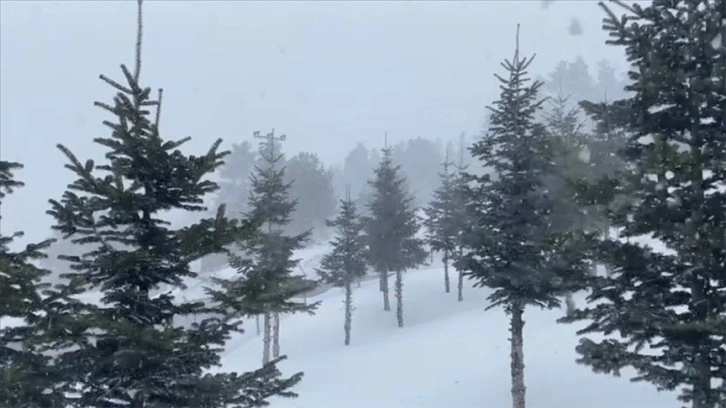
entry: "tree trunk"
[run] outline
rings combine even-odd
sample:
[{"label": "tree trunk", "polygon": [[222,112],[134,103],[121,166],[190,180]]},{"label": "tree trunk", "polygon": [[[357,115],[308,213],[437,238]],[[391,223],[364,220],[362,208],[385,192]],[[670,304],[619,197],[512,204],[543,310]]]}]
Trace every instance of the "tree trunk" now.
[{"label": "tree trunk", "polygon": [[397,304],[397,317],[398,327],[404,327],[403,310],[403,274],[401,270],[396,270],[395,292]]},{"label": "tree trunk", "polygon": [[523,328],[524,324],[523,317],[524,307],[515,301],[511,306],[511,336],[510,340],[511,344],[511,370],[512,388],[511,388],[513,408],[525,408],[525,396],[526,390],[524,380],[524,367],[523,340]]},{"label": "tree trunk", "polygon": [[[709,341],[708,334],[698,333],[696,340],[695,350],[692,353],[694,366],[697,373],[693,383],[693,395],[692,408],[715,408],[717,401],[716,394],[711,384],[712,381],[711,362],[709,354],[710,348],[708,345]],[[691,292],[694,306],[691,306],[692,311],[697,317],[700,323],[708,317],[708,305],[704,288],[705,284],[698,278],[694,276],[691,283]]]},{"label": "tree trunk", "polygon": [[280,342],[279,336],[280,330],[280,316],[278,312],[275,312],[273,316],[273,337],[272,354],[273,358],[279,357],[280,353],[280,346],[279,342]]},{"label": "tree trunk", "polygon": [[145,404],[145,399],[143,398],[141,393],[136,393],[129,405],[129,408],[144,408]]},{"label": "tree trunk", "polygon": [[[689,169],[693,202],[690,219],[686,224],[686,229],[688,233],[690,252],[698,258],[707,259],[709,254],[704,254],[704,248],[707,248],[702,235],[705,223],[703,210],[705,201],[705,194],[703,186],[704,159],[702,155],[703,139],[698,129],[694,127],[691,131],[691,165]],[[709,334],[701,330],[694,338],[695,348],[692,355],[694,367],[696,371],[693,385],[693,408],[715,408],[718,399],[715,387],[712,383],[712,362],[710,354],[713,352],[710,343]],[[704,266],[696,266],[691,273],[690,286],[692,300],[689,310],[696,322],[701,323],[708,319],[711,313],[708,293],[709,283],[709,274]],[[667,186],[666,172],[664,168],[658,180]],[[695,111],[694,116],[699,115]],[[702,258],[697,256],[702,254]]]},{"label": "tree trunk", "polygon": [[458,301],[461,302],[463,301],[463,281],[464,283],[463,275],[461,271],[459,271],[458,274]]},{"label": "tree trunk", "polygon": [[259,314],[255,316],[256,322],[256,335],[259,336],[261,332],[260,329],[260,318]]},{"label": "tree trunk", "polygon": [[263,365],[267,364],[270,360],[271,338],[271,316],[269,312],[265,312],[263,318]]},{"label": "tree trunk", "polygon": [[[458,269],[458,301],[461,302],[463,301],[463,287],[464,277],[461,269]],[[461,259],[463,252],[460,248],[459,250],[459,258],[457,259]]]},{"label": "tree trunk", "polygon": [[389,292],[388,271],[384,271],[381,276],[381,288],[383,296],[384,311],[391,311],[390,303]]},{"label": "tree trunk", "polygon": [[345,336],[344,345],[350,345],[351,330],[352,320],[352,286],[350,281],[347,281],[345,287],[345,317],[344,330]]},{"label": "tree trunk", "polygon": [[448,251],[445,250],[443,256],[444,271],[445,287],[445,291],[446,293],[450,293],[450,282],[448,266]]},{"label": "tree trunk", "polygon": [[566,311],[566,316],[572,316],[576,309],[576,305],[573,297],[573,293],[572,292],[568,292],[565,297]]}]

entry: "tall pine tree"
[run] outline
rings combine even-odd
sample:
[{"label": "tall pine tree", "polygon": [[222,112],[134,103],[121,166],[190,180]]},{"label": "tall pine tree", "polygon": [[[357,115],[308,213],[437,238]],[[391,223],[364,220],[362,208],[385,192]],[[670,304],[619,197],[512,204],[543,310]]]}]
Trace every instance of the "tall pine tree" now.
[{"label": "tall pine tree", "polygon": [[399,173],[401,168],[392,163],[392,148],[387,146],[382,149],[382,159],[375,173],[375,179],[369,182],[374,191],[374,196],[368,205],[370,214],[366,219],[366,226],[368,241],[368,256],[370,265],[380,274],[380,280],[384,303],[384,311],[390,311],[388,276],[390,272],[395,272],[395,292],[397,304],[396,313],[398,326],[402,328],[404,323],[403,306],[403,271],[423,264],[427,256],[423,241],[417,237],[419,225],[412,198],[404,189],[405,179]]},{"label": "tall pine tree", "polygon": [[216,204],[219,205],[224,204],[229,217],[234,218],[242,218],[242,215],[248,211],[247,204],[247,198],[249,194],[250,186],[250,174],[253,172],[255,163],[257,158],[254,150],[252,144],[247,141],[237,144],[233,144],[230,155],[225,158],[225,164],[221,167],[219,172],[220,180],[219,184],[221,188],[217,191]]},{"label": "tall pine tree", "polygon": [[222,288],[209,291],[213,298],[220,302],[225,308],[240,317],[263,314],[263,366],[280,356],[279,343],[279,317],[281,313],[313,312],[318,303],[308,305],[300,299],[302,295],[315,287],[315,281],[294,273],[299,261],[294,258],[294,251],[303,248],[310,234],[309,230],[297,235],[289,236],[284,232],[297,202],[289,197],[290,183],[285,182],[285,167],[280,165],[283,155],[274,151],[280,145],[272,132],[260,146],[260,154],[262,161],[251,177],[251,188],[248,206],[250,210],[247,216],[257,227],[254,237],[237,242],[238,254],[231,255],[230,263],[239,273],[231,279],[219,279],[215,280]]},{"label": "tall pine tree", "polygon": [[[22,231],[7,236],[0,233],[0,406],[7,407],[29,408],[40,407],[61,408],[65,405],[60,373],[44,347],[44,324],[47,320],[50,294],[45,293],[49,285],[42,283],[42,278],[49,273],[37,267],[32,262],[45,256],[42,251],[51,244],[52,239],[36,244],[27,245],[21,252],[11,252],[10,246],[16,238],[22,237]],[[7,195],[13,192],[15,188],[23,187],[23,183],[14,178],[14,171],[22,168],[22,164],[0,160],[0,205]]]},{"label": "tall pine tree", "polygon": [[321,237],[327,219],[335,216],[336,206],[336,200],[333,186],[332,173],[326,169],[321,160],[315,153],[301,152],[286,161],[286,180],[291,182],[290,194],[297,202],[295,210],[291,216],[291,220],[286,229],[289,234],[296,234],[309,230],[313,231],[312,239]]},{"label": "tall pine tree", "polygon": [[465,135],[463,132],[460,136],[459,147],[459,160],[455,167],[456,171],[453,181],[453,190],[457,211],[455,219],[458,224],[455,245],[455,250],[453,253],[453,265],[457,270],[458,274],[457,289],[457,299],[460,303],[463,299],[464,275],[462,268],[455,262],[463,257],[465,232],[469,229],[471,225],[469,221],[470,214],[467,208],[469,196],[468,182],[469,178],[467,174],[468,164],[466,164],[466,156],[471,160],[471,155],[466,155]]},{"label": "tall pine tree", "polygon": [[456,250],[460,228],[461,213],[463,208],[462,204],[458,199],[456,177],[454,170],[454,163],[449,160],[450,143],[446,149],[445,159],[442,164],[442,171],[439,175],[440,179],[440,186],[433,192],[433,198],[425,210],[426,216],[425,225],[428,231],[428,240],[432,251],[442,252],[442,261],[444,265],[444,285],[446,294],[450,292],[450,285],[449,266]]},{"label": "tall pine tree", "polygon": [[[549,215],[550,229],[554,231],[599,231],[603,222],[603,216],[596,206],[584,202],[579,196],[581,185],[592,179],[593,167],[590,161],[588,146],[589,137],[584,130],[584,122],[580,119],[580,109],[568,106],[568,98],[560,93],[554,98],[550,98],[550,110],[544,114],[544,123],[548,132],[554,166],[551,171],[543,177],[544,185],[548,192],[549,196],[558,201]],[[566,293],[565,300],[568,315],[574,310],[575,305],[572,293]]]},{"label": "tall pine tree", "polygon": [[[209,374],[205,371],[219,364],[222,348],[234,326],[203,302],[189,302],[168,289],[184,288],[184,281],[196,277],[189,267],[190,262],[221,249],[237,237],[247,235],[247,228],[238,228],[224,217],[224,208],[220,207],[217,216],[180,229],[172,229],[162,217],[169,210],[203,212],[203,196],[216,190],[218,185],[206,179],[221,165],[226,152],[218,152],[219,140],[202,156],[185,156],[178,148],[190,138],[175,141],[162,139],[159,130],[159,101],[150,99],[151,89],[140,86],[139,75],[141,60],[141,4],[139,0],[138,36],[134,74],[122,65],[125,85],[101,76],[103,80],[117,90],[112,104],[95,103],[116,118],[103,123],[111,129],[111,136],[93,140],[108,149],[103,165],[89,160],[82,164],[65,146],[58,146],[71,163],[66,165],[78,178],[70,185],[60,201],[50,200],[56,223],[54,227],[75,243],[86,245],[87,252],[80,256],[65,258],[74,265],[67,288],[77,297],[66,308],[74,308],[48,327],[54,333],[58,364],[71,391],[68,395],[70,407],[97,408],[131,407],[136,408],[168,407],[191,408],[244,407],[264,405],[269,395],[286,395],[285,389],[278,387],[277,370],[272,366],[241,375],[223,373]],[[157,110],[155,118],[148,109],[154,106]]]},{"label": "tall pine tree", "polygon": [[344,345],[350,345],[353,306],[352,295],[352,284],[366,274],[366,250],[364,232],[364,225],[358,212],[356,204],[350,197],[350,188],[348,184],[346,194],[346,199],[340,201],[340,210],[338,216],[333,220],[327,222],[328,226],[336,229],[336,236],[330,243],[333,250],[322,258],[318,272],[323,282],[345,289],[345,300]]},{"label": "tall pine tree", "polygon": [[[609,44],[624,46],[631,66],[629,90],[633,96],[619,104],[624,107],[616,118],[630,135],[621,156],[629,172],[610,184],[613,192],[627,192],[633,199],[611,212],[610,221],[619,231],[621,239],[603,239],[600,256],[612,266],[612,275],[598,278],[588,300],[597,304],[577,312],[572,319],[592,321],[580,334],[606,335],[604,340],[583,339],[578,349],[582,361],[598,372],[618,374],[620,369],[631,366],[639,374],[632,380],[650,382],[660,389],[683,389],[681,399],[695,408],[712,408],[725,405],[726,397],[718,383],[726,380],[726,147],[726,48],[713,45],[714,39],[723,34],[726,2],[713,0],[655,0],[647,6],[618,4],[626,10],[621,18],[601,3],[607,15],[604,26],[611,38]],[[668,250],[658,250],[638,244],[637,237],[648,236],[660,240]]]},{"label": "tall pine tree", "polygon": [[488,173],[480,176],[466,174],[470,184],[467,210],[470,214],[470,227],[461,239],[466,253],[456,263],[477,286],[486,286],[493,289],[488,308],[502,306],[511,317],[511,367],[513,408],[525,408],[525,398],[523,334],[525,307],[529,305],[550,308],[559,306],[559,297],[569,285],[571,277],[578,276],[584,268],[584,262],[571,254],[567,244],[573,241],[571,234],[552,231],[550,214],[556,203],[544,187],[544,176],[553,171],[550,140],[544,126],[534,123],[535,115],[543,102],[536,99],[541,82],[530,83],[525,71],[533,60],[520,57],[518,44],[519,26],[517,32],[517,47],[512,60],[503,62],[508,77],[496,76],[501,84],[501,96],[491,109],[489,132],[471,147],[472,155],[480,160]]}]

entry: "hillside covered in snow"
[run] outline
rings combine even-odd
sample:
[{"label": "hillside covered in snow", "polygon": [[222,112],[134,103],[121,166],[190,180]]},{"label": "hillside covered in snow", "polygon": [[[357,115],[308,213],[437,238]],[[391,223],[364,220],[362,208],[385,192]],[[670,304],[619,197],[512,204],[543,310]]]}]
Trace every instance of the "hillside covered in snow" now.
[{"label": "hillside covered in snow", "polygon": [[[279,366],[285,375],[304,370],[305,376],[295,390],[300,398],[289,400],[272,399],[273,408],[367,408],[502,407],[510,405],[508,318],[501,309],[485,311],[487,290],[466,286],[464,302],[457,302],[455,293],[444,294],[442,269],[437,259],[431,266],[406,272],[404,292],[406,327],[396,328],[395,312],[383,312],[378,282],[374,280],[364,282],[355,289],[352,346],[343,346],[343,292],[333,288],[308,301],[322,301],[315,316],[301,315],[285,316],[281,324],[281,350],[289,358]],[[679,406],[674,393],[659,393],[649,384],[629,382],[632,372],[624,372],[621,378],[595,374],[589,367],[576,364],[577,326],[555,323],[563,312],[559,310],[545,311],[529,308],[525,313],[525,355],[528,404],[531,408],[675,408]],[[255,334],[254,320],[246,324],[246,333],[235,336],[229,343],[223,358],[224,370],[245,372],[261,365],[262,338]],[[324,247],[313,247],[299,253],[308,273],[312,273]],[[234,273],[227,269],[220,274]]]}]

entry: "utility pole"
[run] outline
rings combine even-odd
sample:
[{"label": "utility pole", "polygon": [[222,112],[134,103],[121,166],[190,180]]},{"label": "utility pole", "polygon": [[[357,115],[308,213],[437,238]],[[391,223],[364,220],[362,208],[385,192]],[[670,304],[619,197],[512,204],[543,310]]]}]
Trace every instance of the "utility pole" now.
[{"label": "utility pole", "polygon": [[[265,135],[261,135],[261,131],[253,131],[253,137],[257,139],[261,139],[265,142],[261,142],[260,151],[263,156],[266,160],[272,164],[277,161],[279,157],[275,157],[275,142],[281,142],[286,140],[286,135],[275,136],[275,129],[273,128],[270,132]],[[265,148],[267,148],[267,156],[265,156]]]},{"label": "utility pole", "polygon": [[[280,352],[279,339],[280,316],[278,311],[266,311],[264,314],[263,357],[263,364],[267,364],[270,360],[270,351],[273,358],[277,358]],[[286,140],[286,135],[275,136],[275,128],[265,135],[261,135],[260,131],[253,131],[253,138],[265,140],[260,143],[260,153],[272,168],[275,164],[283,155],[275,155],[275,143]],[[272,234],[272,223],[268,221],[268,234]]]}]

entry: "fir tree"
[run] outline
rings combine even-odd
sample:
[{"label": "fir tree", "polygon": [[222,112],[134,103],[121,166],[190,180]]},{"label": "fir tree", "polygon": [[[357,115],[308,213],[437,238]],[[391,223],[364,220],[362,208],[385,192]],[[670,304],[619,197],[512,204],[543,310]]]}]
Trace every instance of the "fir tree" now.
[{"label": "fir tree", "polygon": [[[549,99],[551,106],[550,110],[545,114],[545,125],[548,132],[554,165],[551,172],[543,177],[544,185],[548,192],[549,196],[558,201],[549,215],[550,229],[558,231],[600,231],[603,217],[596,206],[590,204],[579,198],[579,186],[592,178],[593,169],[589,159],[588,142],[589,137],[584,133],[584,124],[580,117],[580,110],[576,108],[570,108],[567,103],[569,98],[564,96],[560,92],[556,98]],[[575,304],[571,293],[566,293],[565,300],[568,315],[574,310]]]},{"label": "fir tree", "polygon": [[[49,296],[45,293],[49,285],[42,283],[42,279],[48,272],[38,268],[32,262],[45,256],[43,252],[53,241],[49,240],[36,244],[27,245],[25,249],[19,252],[11,252],[10,246],[16,238],[22,237],[22,231],[6,236],[0,234],[0,406],[7,407],[29,408],[40,407],[61,408],[65,405],[59,374],[51,358],[45,352],[43,338],[43,325],[48,315]],[[15,180],[14,171],[22,168],[22,164],[4,161],[0,161],[0,202],[16,188],[24,186],[22,182]]]},{"label": "fir tree", "polygon": [[227,210],[228,215],[233,218],[242,218],[242,215],[248,211],[247,204],[247,198],[249,194],[250,187],[249,182],[256,160],[256,156],[252,144],[246,141],[239,144],[233,144],[230,155],[225,158],[225,164],[220,168],[219,175],[221,180],[219,181],[220,188],[217,193],[216,202],[219,205],[224,204]]},{"label": "fir tree", "polygon": [[345,300],[344,345],[350,345],[353,306],[352,295],[352,283],[364,276],[366,272],[366,253],[365,238],[363,234],[364,226],[358,212],[356,204],[350,197],[350,187],[348,186],[345,200],[340,201],[340,212],[334,220],[328,221],[328,226],[337,230],[336,237],[331,241],[332,251],[324,256],[317,271],[323,282],[345,289]]},{"label": "fir tree", "polygon": [[325,227],[325,221],[335,214],[336,206],[335,193],[333,187],[332,173],[325,168],[321,160],[316,154],[305,152],[300,152],[286,162],[286,181],[291,182],[290,194],[297,202],[296,208],[286,229],[287,233],[294,234],[312,230],[319,236],[321,227]]},{"label": "fir tree", "polygon": [[[624,162],[619,152],[625,145],[629,132],[624,125],[624,118],[630,114],[629,109],[625,101],[610,98],[613,93],[617,96],[625,93],[624,83],[620,92],[604,92],[603,97],[597,99],[598,102],[591,102],[587,100],[581,100],[578,104],[583,112],[585,112],[592,123],[592,129],[586,140],[587,155],[591,168],[591,182],[602,181],[606,178],[615,179],[621,176],[618,174],[625,170]],[[611,71],[611,68],[603,67],[607,62],[601,62],[601,70]],[[611,77],[612,73],[602,74]]]},{"label": "fir tree", "polygon": [[[117,90],[113,104],[95,103],[117,119],[103,122],[113,131],[110,137],[96,138],[95,142],[108,149],[105,164],[82,163],[63,145],[58,146],[71,163],[66,165],[78,178],[70,185],[60,201],[50,200],[56,223],[54,227],[75,243],[87,245],[88,251],[81,256],[64,258],[74,265],[66,291],[86,299],[101,298],[96,302],[74,299],[53,313],[59,316],[50,327],[58,356],[58,366],[69,386],[68,400],[71,407],[98,408],[130,407],[135,408],[174,407],[203,408],[261,406],[270,395],[289,395],[276,379],[279,374],[273,365],[245,374],[205,374],[207,370],[219,364],[221,351],[234,325],[203,302],[189,302],[168,289],[184,288],[184,281],[196,277],[189,267],[190,262],[208,254],[221,251],[224,244],[248,234],[247,228],[239,227],[224,218],[224,207],[220,207],[215,219],[205,219],[184,228],[172,229],[162,217],[169,210],[204,212],[203,197],[217,189],[217,185],[207,179],[221,164],[226,152],[218,152],[219,140],[202,156],[185,156],[178,148],[190,138],[173,141],[163,140],[159,132],[160,91],[158,101],[150,99],[151,90],[139,84],[141,37],[141,4],[139,0],[138,39],[134,74],[122,65],[125,86],[101,75],[103,80]],[[157,108],[156,117],[152,117],[148,107]]]},{"label": "fir tree", "polygon": [[511,367],[513,408],[525,408],[525,399],[523,333],[525,307],[529,305],[550,308],[559,306],[559,298],[584,268],[584,261],[575,256],[567,243],[574,241],[574,234],[552,230],[549,215],[557,202],[548,195],[544,185],[543,176],[553,171],[550,140],[544,126],[535,123],[535,116],[543,101],[537,101],[537,94],[542,82],[527,83],[526,70],[533,58],[520,58],[517,33],[517,48],[511,61],[507,60],[502,64],[508,73],[506,78],[496,75],[501,83],[501,96],[491,109],[489,132],[471,147],[472,155],[480,160],[489,173],[479,176],[466,174],[470,184],[467,210],[470,214],[470,227],[461,239],[466,252],[456,263],[477,286],[486,286],[493,289],[488,308],[502,306],[511,317]]},{"label": "fir tree", "polygon": [[[625,146],[629,132],[623,127],[624,119],[630,115],[630,109],[625,101],[618,101],[610,102],[606,101],[596,103],[581,101],[579,105],[594,123],[593,130],[587,139],[586,144],[588,155],[589,170],[586,177],[575,180],[576,198],[573,202],[584,208],[585,213],[592,216],[592,225],[598,230],[602,239],[609,239],[612,231],[609,214],[633,203],[633,198],[631,193],[621,187],[617,187],[619,180],[631,176],[633,171],[628,168],[620,153]],[[606,274],[611,274],[612,266],[604,259],[597,260],[604,267]]]},{"label": "fir tree", "polygon": [[433,199],[425,210],[426,216],[425,225],[428,231],[428,240],[432,251],[442,252],[442,259],[444,266],[444,285],[446,294],[450,292],[449,264],[454,255],[459,234],[461,205],[456,194],[456,174],[450,170],[455,166],[449,159],[449,146],[448,144],[444,162],[442,164],[442,171],[439,175],[440,179],[440,186],[433,192]]},{"label": "fir tree", "polygon": [[382,151],[382,159],[375,173],[375,178],[370,183],[374,190],[374,198],[367,204],[371,215],[366,218],[366,226],[368,241],[368,256],[370,265],[380,274],[380,280],[384,303],[384,311],[390,311],[388,281],[389,273],[394,271],[396,276],[395,287],[398,326],[403,328],[403,270],[413,268],[424,263],[427,256],[422,240],[416,237],[419,228],[417,216],[412,204],[413,200],[404,189],[405,178],[399,175],[400,167],[393,164],[391,147],[385,147]]},{"label": "fir tree", "polygon": [[[723,30],[724,1],[706,0],[655,0],[647,6],[618,4],[626,9],[625,16],[619,17],[602,3],[607,15],[604,26],[611,38],[609,44],[624,46],[629,61],[632,97],[620,103],[622,108],[616,118],[630,133],[621,156],[629,172],[610,184],[610,193],[623,192],[632,196],[632,201],[611,211],[610,220],[622,239],[603,239],[600,255],[613,266],[611,276],[599,277],[588,300],[598,304],[576,312],[572,320],[586,319],[592,322],[579,333],[606,338],[597,340],[584,337],[578,349],[582,362],[599,372],[617,375],[622,368],[631,367],[638,371],[634,381],[647,381],[659,389],[684,390],[680,398],[695,408],[713,408],[724,404],[724,388],[716,385],[726,379],[724,344],[726,340],[726,186],[726,138],[724,132],[726,97],[726,53],[711,43]],[[659,239],[670,251],[658,251],[629,240],[644,235]]]},{"label": "fir tree", "polygon": [[457,265],[456,261],[463,257],[463,250],[465,233],[471,226],[469,219],[470,215],[467,209],[468,198],[469,199],[467,170],[469,166],[465,158],[471,159],[471,155],[465,155],[466,146],[465,143],[465,135],[463,132],[460,137],[459,146],[459,160],[456,166],[456,172],[453,181],[453,194],[455,198],[457,213],[454,219],[458,223],[456,240],[455,244],[456,248],[453,254],[453,265],[457,270],[458,274],[457,289],[457,298],[459,302],[463,301],[464,274],[462,268]]},{"label": "fir tree", "polygon": [[275,148],[278,144],[274,137],[271,133],[260,147],[260,154],[263,161],[251,177],[251,189],[248,206],[251,210],[246,216],[258,227],[253,238],[237,242],[239,253],[230,255],[230,263],[238,272],[237,276],[229,280],[221,279],[214,280],[223,288],[208,291],[210,295],[238,318],[263,314],[263,366],[279,356],[279,317],[281,313],[313,312],[318,303],[308,305],[298,299],[316,286],[314,281],[294,273],[299,261],[294,258],[294,251],[303,248],[310,234],[309,230],[297,235],[289,236],[284,232],[297,202],[289,197],[290,183],[285,182],[285,168],[279,165],[284,155],[275,153]]}]

